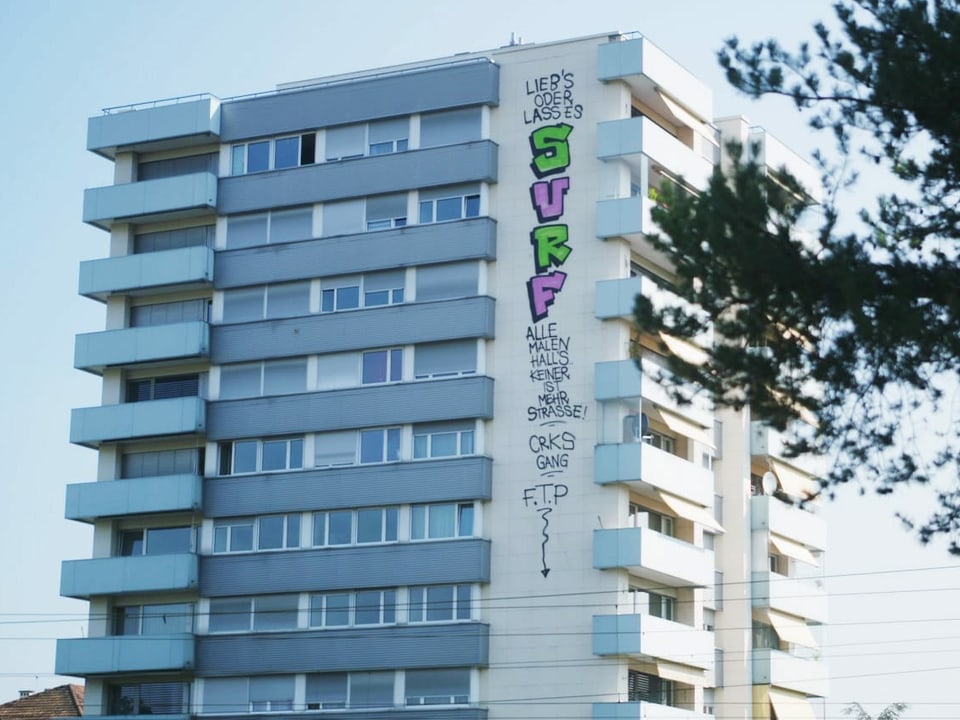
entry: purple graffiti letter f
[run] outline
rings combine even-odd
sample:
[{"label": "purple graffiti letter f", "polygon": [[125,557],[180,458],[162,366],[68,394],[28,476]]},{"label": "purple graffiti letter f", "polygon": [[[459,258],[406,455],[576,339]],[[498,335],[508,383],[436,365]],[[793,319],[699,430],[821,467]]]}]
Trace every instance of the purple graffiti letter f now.
[{"label": "purple graffiti letter f", "polygon": [[537,275],[530,278],[527,283],[528,297],[532,320],[538,322],[547,316],[549,307],[554,303],[556,294],[562,289],[566,278],[566,273],[558,271],[543,275]]}]

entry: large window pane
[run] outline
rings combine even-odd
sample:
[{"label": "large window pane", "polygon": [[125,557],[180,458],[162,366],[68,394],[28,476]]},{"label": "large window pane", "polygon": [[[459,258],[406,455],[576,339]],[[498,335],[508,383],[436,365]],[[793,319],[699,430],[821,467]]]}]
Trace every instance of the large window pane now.
[{"label": "large window pane", "polygon": [[327,161],[332,161],[364,156],[366,141],[366,124],[357,124],[326,129],[326,151],[325,156]]},{"label": "large window pane", "polygon": [[219,396],[221,400],[259,396],[261,392],[261,364],[243,364],[245,365],[222,366],[220,370],[220,389]]},{"label": "large window pane", "polygon": [[381,621],[381,605],[382,595],[380,591],[358,591],[355,596],[355,624],[360,625],[379,624]]},{"label": "large window pane", "polygon": [[203,713],[220,714],[231,713],[244,714],[249,711],[248,696],[248,678],[208,678],[204,680],[203,705]]},{"label": "large window pane", "polygon": [[312,237],[312,221],[313,211],[311,207],[271,212],[270,235],[269,241],[271,244],[304,240]]},{"label": "large window pane", "polygon": [[357,386],[358,382],[358,368],[360,364],[359,353],[352,352],[350,353],[339,353],[320,355],[317,359],[317,390],[326,390]]},{"label": "large window pane", "polygon": [[353,465],[356,459],[356,431],[343,431],[319,434],[315,435],[315,466],[320,467],[325,467],[343,465]]},{"label": "large window pane", "polygon": [[262,550],[271,549],[279,549],[283,547],[284,524],[284,516],[259,517],[258,524],[259,528],[258,539],[258,548]]},{"label": "large window pane", "polygon": [[310,282],[288,283],[269,286],[267,290],[267,301],[266,318],[272,318],[296,317],[309,314]]},{"label": "large window pane", "polygon": [[279,169],[298,166],[300,156],[299,141],[300,137],[293,137],[291,138],[283,138],[275,140],[275,159],[274,168]]},{"label": "large window pane", "polygon": [[470,670],[463,669],[408,670],[406,674],[406,701],[408,705],[427,705],[465,703],[469,701],[470,681]]},{"label": "large window pane", "polygon": [[145,554],[152,555],[190,552],[192,548],[193,528],[189,527],[163,528],[152,528],[147,530],[147,542]]},{"label": "large window pane", "polygon": [[226,245],[228,249],[233,249],[263,245],[267,243],[267,214],[262,214],[250,215],[228,217]]},{"label": "large window pane", "polygon": [[476,372],[477,348],[476,340],[460,340],[458,341],[442,342],[417,345],[414,352],[414,375],[416,379],[450,376],[466,373]]},{"label": "large window pane", "polygon": [[307,363],[306,359],[293,359],[295,360],[272,361],[264,363],[264,395],[288,394],[306,391],[306,369]]},{"label": "large window pane", "polygon": [[235,323],[262,320],[264,316],[264,287],[248,289],[230,290],[224,293],[223,322],[228,323]]},{"label": "large window pane", "polygon": [[227,598],[225,599],[211,599],[209,613],[209,632],[217,632],[245,631],[250,629],[251,603],[250,598]]},{"label": "large window pane", "polygon": [[358,233],[364,230],[365,203],[363,199],[328,203],[323,205],[323,236],[329,236]]},{"label": "large window pane", "polygon": [[260,711],[278,711],[291,710],[293,705],[294,691],[294,676],[283,675],[279,676],[251,677],[249,687],[251,710],[255,712]]},{"label": "large window pane", "polygon": [[428,513],[429,532],[428,537],[433,538],[440,538],[453,537],[455,534],[455,522],[456,518],[455,509],[456,506],[451,504],[446,504],[442,505],[430,505]]},{"label": "large window pane", "polygon": [[425,301],[474,296],[478,293],[478,267],[477,263],[468,262],[429,266],[418,268],[416,277],[418,301]]},{"label": "large window pane", "polygon": [[381,542],[383,538],[383,511],[379,509],[364,509],[357,512],[358,522],[357,543]]},{"label": "large window pane", "polygon": [[328,544],[335,545],[351,544],[353,540],[352,526],[353,514],[351,511],[338,511],[328,513]]},{"label": "large window pane", "polygon": [[350,598],[349,594],[343,593],[326,595],[326,603],[325,626],[344,626],[349,625],[349,616]]},{"label": "large window pane", "polygon": [[350,708],[379,707],[393,707],[394,672],[357,672],[350,674]]},{"label": "large window pane", "polygon": [[472,141],[481,139],[481,107],[468,108],[423,114],[421,118],[420,138],[420,148],[426,148]]},{"label": "large window pane", "polygon": [[185,603],[172,603],[168,604],[144,605],[142,609],[142,620],[141,635],[157,635],[187,633],[192,631],[192,605]]},{"label": "large window pane", "polygon": [[270,145],[269,141],[262,141],[247,144],[247,166],[246,171],[249,173],[263,171],[269,169],[269,159]]},{"label": "large window pane", "polygon": [[347,673],[326,673],[306,675],[306,701],[308,709],[337,709],[346,707],[347,699],[348,677]]},{"label": "large window pane", "polygon": [[253,629],[262,631],[296,629],[297,625],[297,615],[298,595],[277,595],[275,596],[263,596],[255,598]]},{"label": "large window pane", "polygon": [[426,613],[426,621],[438,621],[451,620],[453,617],[453,609],[454,587],[449,586],[433,586],[427,588]]}]

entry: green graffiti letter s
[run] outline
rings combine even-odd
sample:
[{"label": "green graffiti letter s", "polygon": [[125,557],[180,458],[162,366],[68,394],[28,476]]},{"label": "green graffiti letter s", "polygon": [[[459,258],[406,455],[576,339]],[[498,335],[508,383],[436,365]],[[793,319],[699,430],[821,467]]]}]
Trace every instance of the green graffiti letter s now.
[{"label": "green graffiti letter s", "polygon": [[570,165],[569,145],[567,139],[574,127],[566,123],[560,123],[555,125],[543,126],[534,130],[529,136],[529,140],[533,157],[531,168],[538,178],[562,172]]}]

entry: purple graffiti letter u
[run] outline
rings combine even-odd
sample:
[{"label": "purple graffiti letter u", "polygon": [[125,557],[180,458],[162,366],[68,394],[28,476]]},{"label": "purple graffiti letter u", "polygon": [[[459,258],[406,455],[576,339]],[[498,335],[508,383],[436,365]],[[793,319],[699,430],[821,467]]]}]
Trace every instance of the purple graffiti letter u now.
[{"label": "purple graffiti letter u", "polygon": [[530,188],[532,203],[540,223],[561,217],[564,211],[564,197],[570,186],[570,177],[561,177],[548,181],[535,182]]}]

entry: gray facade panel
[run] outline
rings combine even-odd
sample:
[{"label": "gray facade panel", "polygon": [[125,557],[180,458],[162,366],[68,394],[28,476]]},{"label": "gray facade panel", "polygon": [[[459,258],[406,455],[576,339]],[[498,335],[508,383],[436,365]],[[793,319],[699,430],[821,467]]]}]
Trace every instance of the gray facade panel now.
[{"label": "gray facade panel", "polygon": [[280,593],[309,592],[363,588],[386,588],[414,585],[490,582],[490,541],[475,538],[439,541],[381,545],[372,545],[277,552],[205,556],[200,559],[201,596],[220,597]]},{"label": "gray facade panel", "polygon": [[220,108],[220,137],[225,142],[416,113],[479,104],[496,105],[499,101],[499,66],[483,59],[418,69],[377,77],[361,78],[242,100],[226,102]]},{"label": "gray facade panel", "polygon": [[463,144],[305,166],[277,171],[222,178],[219,183],[217,209],[220,214],[227,215],[317,203],[338,199],[370,196],[413,189],[471,182],[496,182],[498,146],[487,139]]},{"label": "gray facade panel", "polygon": [[315,469],[291,473],[209,478],[204,481],[204,516],[213,518],[260,514],[450,501],[491,499],[492,460],[486,457],[465,457],[407,463]]},{"label": "gray facade panel", "polygon": [[273,358],[291,357],[411,344],[480,337],[493,338],[495,301],[488,297],[474,297],[455,300],[408,304],[249,323],[216,326],[211,328],[211,361],[216,364],[244,362]]},{"label": "gray facade panel", "polygon": [[311,432],[476,418],[491,419],[493,411],[493,380],[483,376],[354,388],[342,390],[209,403],[206,435],[212,441]]},{"label": "gray facade panel", "polygon": [[[455,707],[431,706],[418,715],[412,715],[408,708],[385,709],[361,711],[351,710],[349,714],[350,720],[421,720],[425,717],[431,720],[486,720],[488,716],[487,708],[471,707]],[[218,715],[218,720],[260,720],[277,716],[274,714],[254,714],[236,715]],[[307,711],[297,713],[298,720],[328,720],[331,716],[330,711]],[[187,716],[165,715],[163,720],[188,720]],[[117,717],[102,716],[104,720],[121,720]]]},{"label": "gray facade panel", "polygon": [[402,267],[476,259],[493,260],[496,256],[496,222],[489,218],[473,218],[455,222],[408,226],[398,229],[353,235],[348,235],[220,252],[216,254],[215,287],[221,289],[364,272]]},{"label": "gray facade panel", "polygon": [[470,667],[488,665],[489,626],[478,623],[460,623],[446,625],[406,626],[222,636],[206,636],[197,638],[197,671],[206,676],[260,674],[266,666],[274,673],[371,671],[415,668]]}]

